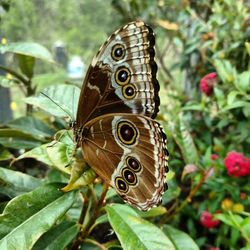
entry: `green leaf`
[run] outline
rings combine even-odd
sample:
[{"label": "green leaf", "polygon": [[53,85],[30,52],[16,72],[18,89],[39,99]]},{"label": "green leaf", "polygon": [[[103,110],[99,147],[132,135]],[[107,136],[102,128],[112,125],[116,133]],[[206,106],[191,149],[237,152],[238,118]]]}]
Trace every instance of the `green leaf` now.
[{"label": "green leaf", "polygon": [[224,94],[222,90],[216,87],[214,87],[214,93],[217,100],[217,101],[219,108],[221,108],[225,105],[226,101],[225,95]]},{"label": "green leaf", "polygon": [[250,71],[246,71],[238,75],[237,82],[236,80],[236,85],[238,88],[246,93],[247,93],[248,89],[249,91],[250,85]]},{"label": "green leaf", "polygon": [[42,74],[35,74],[32,80],[32,83],[36,86],[37,92],[41,92],[40,91],[51,86],[51,83],[53,83],[53,85],[61,84],[66,81],[68,80],[67,74],[65,70],[63,69],[57,69],[57,71],[55,72],[46,73]]},{"label": "green leaf", "polygon": [[72,205],[75,199],[76,193],[72,192],[64,194],[58,190],[58,186],[54,185],[45,185],[31,192],[15,198],[11,201],[5,209],[3,214],[0,217],[0,222],[1,226],[0,233],[2,239],[0,241],[0,249],[18,249],[23,250],[31,249],[32,247],[42,234],[48,231],[55,223],[60,218],[61,218]]},{"label": "green leaf", "polygon": [[[95,242],[83,242],[83,244],[81,246],[80,250],[100,250],[100,247],[95,244],[93,243]],[[116,250],[118,249],[113,249]],[[104,249],[106,249],[105,247]],[[112,250],[112,248],[110,249]]]},{"label": "green leaf", "polygon": [[232,105],[234,102],[238,94],[239,96],[241,93],[235,90],[234,90],[230,92],[227,97],[227,103],[228,105]]},{"label": "green leaf", "polygon": [[109,221],[117,236],[124,250],[128,250],[141,249],[139,250],[147,249],[151,250],[166,249],[170,250],[175,249],[172,243],[168,238],[159,228],[147,221],[141,218],[133,209],[126,205],[114,204],[106,207],[106,209],[108,216]]},{"label": "green leaf", "polygon": [[154,207],[149,210],[150,211],[144,211],[146,212],[137,210],[135,211],[141,216],[139,217],[146,218],[147,218],[159,216],[164,214],[167,213],[167,209],[164,207],[160,206],[158,207]]},{"label": "green leaf", "polygon": [[92,168],[89,168],[85,161],[82,159],[75,159],[75,160],[72,165],[71,172],[71,174],[69,182],[62,190],[62,191],[67,192],[72,190],[82,188],[80,187],[86,186],[92,183],[93,183],[96,178],[96,174]]},{"label": "green leaf", "polygon": [[16,129],[28,134],[30,134],[36,138],[40,139],[44,139],[47,137],[52,137],[56,130],[52,129],[52,128],[42,121],[32,116],[24,116],[26,117],[21,117],[12,121],[8,123],[8,126],[14,129]]},{"label": "green leaf", "polygon": [[17,54],[29,56],[35,58],[40,59],[45,61],[54,63],[54,61],[51,53],[43,46],[37,43],[29,42],[19,42],[15,43],[10,43],[6,45],[0,45],[0,53],[4,53],[8,52]]},{"label": "green leaf", "polygon": [[62,185],[56,184],[51,184],[47,185],[41,186],[34,190],[28,193],[16,197],[9,202],[0,216],[0,239],[9,233],[20,224],[27,219],[44,207],[55,200],[64,194],[57,189],[63,186]]},{"label": "green leaf", "polygon": [[57,141],[53,141],[53,142],[48,145],[47,144],[46,151],[47,155],[52,165],[58,169],[59,170],[67,174],[70,174],[71,172],[72,167],[70,166],[69,165],[73,159],[73,147]]},{"label": "green leaf", "polygon": [[245,46],[247,51],[250,57],[250,43],[249,42],[245,42]]},{"label": "green leaf", "polygon": [[71,85],[55,85],[57,86],[52,86],[41,92],[45,94],[40,94],[37,96],[33,97],[29,97],[25,99],[26,103],[28,103],[36,106],[55,116],[62,117],[70,117],[72,121],[75,120],[77,109],[78,102],[80,94],[80,90],[78,87]]},{"label": "green leaf", "polygon": [[244,219],[241,223],[242,230],[243,230],[245,235],[250,239],[250,217],[248,217]]},{"label": "green leaf", "polygon": [[226,60],[216,60],[218,59],[214,60],[214,64],[216,68],[217,72],[219,75],[221,79],[224,83],[234,83],[236,80],[237,76],[237,72],[235,68],[231,65],[230,61]]},{"label": "green leaf", "polygon": [[108,218],[107,214],[102,214],[104,215],[99,216],[92,227],[93,228],[100,224],[107,223],[108,222]]},{"label": "green leaf", "polygon": [[3,214],[0,215],[0,239],[9,233],[20,224],[27,219],[44,207],[55,200],[64,194],[57,189],[63,185],[53,184],[46,185],[41,186],[30,192],[16,197],[9,202],[5,208]]},{"label": "green leaf", "polygon": [[79,229],[78,225],[75,224],[66,230],[56,239],[45,249],[48,250],[58,250],[65,249],[67,245],[73,241],[77,234],[79,230]]},{"label": "green leaf", "polygon": [[182,108],[183,111],[192,111],[190,110],[195,111],[202,111],[205,109],[201,106],[203,105],[197,104],[189,104],[191,105],[187,105],[183,107]]},{"label": "green leaf", "polygon": [[239,230],[239,226],[243,220],[244,219],[240,216],[239,215],[230,213],[231,214],[215,214],[214,216],[215,218],[220,220],[224,223],[230,226],[234,227],[234,228]]},{"label": "green leaf", "polygon": [[56,183],[54,182],[67,183],[68,181],[68,177],[60,171],[59,171],[56,169],[52,168],[48,170],[47,174],[46,179],[45,178],[46,183]]},{"label": "green leaf", "polygon": [[20,54],[17,54],[17,56],[19,64],[19,68],[21,69],[22,73],[28,77],[28,79],[31,79],[33,76],[33,71],[35,62],[35,58],[33,57]]},{"label": "green leaf", "polygon": [[60,236],[62,232],[63,232],[75,224],[74,222],[71,222],[64,220],[63,221],[51,228],[50,230],[43,234],[35,244],[32,249],[33,250],[46,249],[46,247],[52,243],[56,238]]},{"label": "green leaf", "polygon": [[115,196],[117,196],[117,192],[112,188],[110,189],[109,189],[105,198],[107,200]]},{"label": "green leaf", "polygon": [[[181,189],[177,184],[175,180],[170,180],[172,181],[167,181],[168,188],[167,192],[164,192],[162,199],[163,200],[162,203],[165,204],[169,203],[170,201],[179,197],[181,193]],[[167,177],[169,173],[168,171],[167,175]]]},{"label": "green leaf", "polygon": [[64,221],[58,225],[47,232],[41,237],[39,239],[36,243],[32,249],[33,250],[45,250],[43,249],[50,250],[58,250],[65,249],[69,243],[73,241],[77,234],[79,229],[77,225],[73,222],[70,222]]},{"label": "green leaf", "polygon": [[39,141],[31,135],[15,129],[7,129],[3,128],[5,129],[0,129],[0,144],[4,145],[6,147],[18,149],[27,149],[36,147],[40,145],[41,143],[41,141]]},{"label": "green leaf", "polygon": [[2,161],[9,160],[13,158],[13,155],[4,147],[0,145],[0,161]]},{"label": "green leaf", "polygon": [[184,160],[186,164],[196,164],[199,160],[199,156],[195,145],[192,137],[184,120],[181,114],[179,117],[175,123],[172,131],[174,140],[175,140],[179,147],[182,153]]},{"label": "green leaf", "polygon": [[241,108],[243,108],[249,106],[249,103],[248,102],[239,100],[240,101],[235,101],[230,105],[225,106],[225,107],[218,112],[218,113],[222,113],[232,109]]},{"label": "green leaf", "polygon": [[51,143],[47,143],[40,146],[36,147],[35,148],[31,150],[26,152],[15,159],[12,163],[14,163],[19,160],[27,158],[33,158],[46,164],[50,166],[52,165],[52,162],[51,162],[49,157],[47,153],[47,147],[50,147]]},{"label": "green leaf", "polygon": [[0,167],[0,193],[7,195],[10,197],[14,197],[19,195],[30,191],[36,188],[42,184],[42,181],[34,177],[24,173],[3,168]]},{"label": "green leaf", "polygon": [[184,232],[180,231],[173,227],[168,225],[164,225],[163,230],[163,231],[172,242],[174,245],[176,250],[184,250],[182,249],[189,250],[199,250],[199,248],[195,242],[189,235]]}]

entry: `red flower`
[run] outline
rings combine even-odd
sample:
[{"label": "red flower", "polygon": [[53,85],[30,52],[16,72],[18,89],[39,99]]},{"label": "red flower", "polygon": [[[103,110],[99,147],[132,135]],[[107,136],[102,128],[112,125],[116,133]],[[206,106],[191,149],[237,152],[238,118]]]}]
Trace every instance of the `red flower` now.
[{"label": "red flower", "polygon": [[247,196],[248,195],[244,192],[241,192],[240,194],[240,198],[241,200],[245,200]]},{"label": "red flower", "polygon": [[206,211],[203,211],[200,216],[200,223],[206,228],[213,228],[220,224],[220,221],[213,218],[213,216],[210,212]]},{"label": "red flower", "polygon": [[221,250],[218,248],[214,247],[210,247],[209,250]]},{"label": "red flower", "polygon": [[214,71],[213,73],[208,74],[203,77],[200,82],[200,88],[201,92],[208,96],[210,96],[213,92],[213,88],[214,86],[217,82],[217,75]]},{"label": "red flower", "polygon": [[211,154],[211,160],[216,160],[219,156],[216,154]]},{"label": "red flower", "polygon": [[246,176],[250,175],[250,160],[241,153],[240,153],[232,151],[230,152],[229,152],[224,160],[224,163],[227,170],[228,175],[237,177]]}]

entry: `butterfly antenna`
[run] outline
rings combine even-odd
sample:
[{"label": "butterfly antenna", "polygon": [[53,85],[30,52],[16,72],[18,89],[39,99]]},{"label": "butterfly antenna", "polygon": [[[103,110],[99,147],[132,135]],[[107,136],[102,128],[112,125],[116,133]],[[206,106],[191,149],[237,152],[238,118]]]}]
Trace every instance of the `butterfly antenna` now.
[{"label": "butterfly antenna", "polygon": [[43,92],[39,92],[46,97],[57,106],[67,114],[68,114],[68,115],[73,121],[71,114],[66,110],[62,107],[50,97],[46,94]]}]

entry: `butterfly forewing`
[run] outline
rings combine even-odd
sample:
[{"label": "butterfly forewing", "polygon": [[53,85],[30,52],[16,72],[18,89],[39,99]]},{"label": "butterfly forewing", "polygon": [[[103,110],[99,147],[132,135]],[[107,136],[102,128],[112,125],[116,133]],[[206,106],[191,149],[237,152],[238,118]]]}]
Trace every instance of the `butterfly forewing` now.
[{"label": "butterfly forewing", "polygon": [[113,113],[132,113],[145,115],[154,118],[158,112],[159,100],[158,93],[159,89],[159,85],[156,78],[157,66],[154,60],[154,47],[155,41],[153,33],[150,27],[146,25],[141,21],[136,21],[126,25],[112,34],[100,49],[89,68],[85,78],[79,101],[77,117],[77,126],[81,126],[90,120],[104,114]]},{"label": "butterfly forewing", "polygon": [[157,122],[144,116],[129,114],[111,114],[102,116],[91,121],[87,125],[89,131],[86,136],[82,141],[82,146],[85,160],[96,171],[98,175],[111,185],[124,200],[142,210],[147,210],[160,202],[164,189],[164,174],[167,167],[167,160],[168,154],[166,148],[166,137],[164,133]]}]

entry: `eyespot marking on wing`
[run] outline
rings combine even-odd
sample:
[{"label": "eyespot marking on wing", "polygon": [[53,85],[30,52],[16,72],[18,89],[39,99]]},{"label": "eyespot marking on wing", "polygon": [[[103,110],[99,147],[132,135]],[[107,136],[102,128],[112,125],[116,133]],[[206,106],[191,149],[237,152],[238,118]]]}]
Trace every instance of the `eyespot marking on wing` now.
[{"label": "eyespot marking on wing", "polygon": [[125,121],[119,121],[117,125],[117,136],[119,140],[122,144],[129,145],[133,145],[135,144],[138,137],[138,132],[136,128],[131,122]]}]

